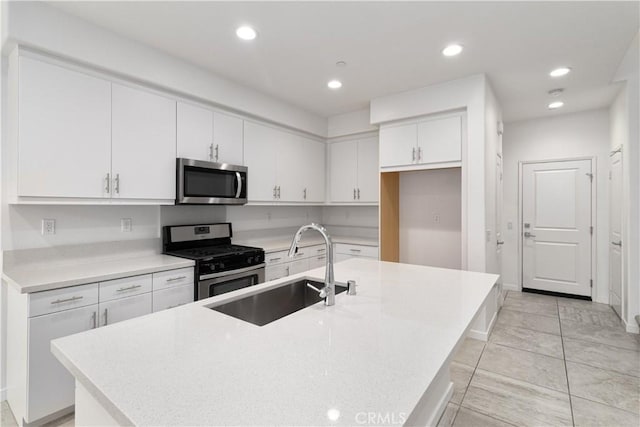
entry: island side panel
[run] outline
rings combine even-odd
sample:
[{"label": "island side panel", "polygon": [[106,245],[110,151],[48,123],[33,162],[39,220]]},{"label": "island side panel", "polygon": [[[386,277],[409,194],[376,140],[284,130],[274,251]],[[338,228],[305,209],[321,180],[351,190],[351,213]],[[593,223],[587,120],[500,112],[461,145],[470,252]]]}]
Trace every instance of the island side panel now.
[{"label": "island side panel", "polygon": [[406,426],[436,426],[445,410],[448,403],[453,393],[453,383],[450,379],[450,364],[448,359],[442,366],[409,416],[404,424]]},{"label": "island side panel", "polygon": [[467,336],[471,338],[486,342],[492,330],[497,318],[498,302],[498,285],[495,283],[472,322],[469,330]]},{"label": "island side panel", "polygon": [[76,380],[75,395],[75,424],[79,426],[122,426],[108,412],[89,392],[80,382]]}]

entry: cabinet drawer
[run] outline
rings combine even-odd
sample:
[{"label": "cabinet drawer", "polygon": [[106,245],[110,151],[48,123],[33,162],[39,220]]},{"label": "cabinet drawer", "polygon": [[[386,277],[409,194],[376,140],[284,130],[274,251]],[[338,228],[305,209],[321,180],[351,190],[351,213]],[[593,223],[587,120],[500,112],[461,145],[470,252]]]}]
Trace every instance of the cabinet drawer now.
[{"label": "cabinet drawer", "polygon": [[289,263],[284,264],[279,264],[265,267],[265,281],[269,281],[278,279],[289,276],[290,267]]},{"label": "cabinet drawer", "polygon": [[151,292],[152,288],[152,277],[151,273],[146,275],[136,276],[103,282],[99,283],[99,298],[101,302],[112,300],[135,295]]},{"label": "cabinet drawer", "polygon": [[373,258],[378,259],[378,247],[374,246],[355,245],[345,244],[336,244],[334,249],[337,254],[342,254],[354,256],[359,256]]},{"label": "cabinet drawer", "polygon": [[309,259],[309,269],[313,269],[321,267],[324,267],[326,264],[326,255],[318,255],[320,256],[315,256]]},{"label": "cabinet drawer", "polygon": [[70,287],[48,291],[33,293],[29,295],[29,317],[32,317],[41,315],[85,306],[98,303],[99,292],[97,283]]},{"label": "cabinet drawer", "polygon": [[192,287],[194,283],[194,268],[192,267],[185,268],[154,273],[153,274],[152,287],[154,291],[164,289],[190,284]]},{"label": "cabinet drawer", "polygon": [[324,255],[326,254],[326,245],[322,244],[321,245],[317,245],[311,246],[304,248],[306,253],[307,253],[308,257],[314,257]]},{"label": "cabinet drawer", "polygon": [[305,259],[301,259],[291,262],[289,265],[289,274],[291,275],[301,273],[309,270],[309,259],[307,258],[303,258]]},{"label": "cabinet drawer", "polygon": [[288,256],[288,251],[279,251],[275,252],[267,253],[265,255],[265,262],[267,266],[270,265],[281,264],[279,263],[289,262],[290,260]]},{"label": "cabinet drawer", "polygon": [[193,282],[189,284],[180,286],[171,286],[170,288],[154,291],[152,295],[153,307],[153,312],[171,308],[186,304],[194,301],[194,287]]}]

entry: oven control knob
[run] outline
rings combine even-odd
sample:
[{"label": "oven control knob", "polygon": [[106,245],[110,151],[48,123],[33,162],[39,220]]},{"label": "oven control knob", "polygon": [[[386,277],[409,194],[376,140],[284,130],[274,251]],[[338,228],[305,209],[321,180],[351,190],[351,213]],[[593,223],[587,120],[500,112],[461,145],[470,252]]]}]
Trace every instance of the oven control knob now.
[{"label": "oven control knob", "polygon": [[250,265],[253,263],[253,257],[248,257],[247,260],[247,264]]}]

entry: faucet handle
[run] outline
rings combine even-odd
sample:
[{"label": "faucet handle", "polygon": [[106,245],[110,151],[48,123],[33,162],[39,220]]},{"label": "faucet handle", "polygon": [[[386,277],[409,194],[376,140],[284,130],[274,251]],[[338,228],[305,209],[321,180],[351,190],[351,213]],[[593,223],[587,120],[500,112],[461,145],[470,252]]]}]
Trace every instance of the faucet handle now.
[{"label": "faucet handle", "polygon": [[356,281],[354,280],[348,280],[347,283],[347,295],[356,295]]},{"label": "faucet handle", "polygon": [[319,297],[321,298],[325,298],[327,295],[327,288],[326,286],[321,289],[319,289],[311,284],[312,283],[307,282],[306,286],[314,290],[319,293]]}]

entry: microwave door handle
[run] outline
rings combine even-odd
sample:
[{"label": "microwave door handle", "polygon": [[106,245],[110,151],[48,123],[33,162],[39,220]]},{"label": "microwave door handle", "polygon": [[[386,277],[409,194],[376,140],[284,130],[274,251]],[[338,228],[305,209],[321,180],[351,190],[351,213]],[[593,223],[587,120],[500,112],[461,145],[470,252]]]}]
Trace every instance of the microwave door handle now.
[{"label": "microwave door handle", "polygon": [[235,172],[237,181],[237,191],[235,197],[236,198],[240,198],[241,193],[242,189],[242,180],[240,172]]}]

